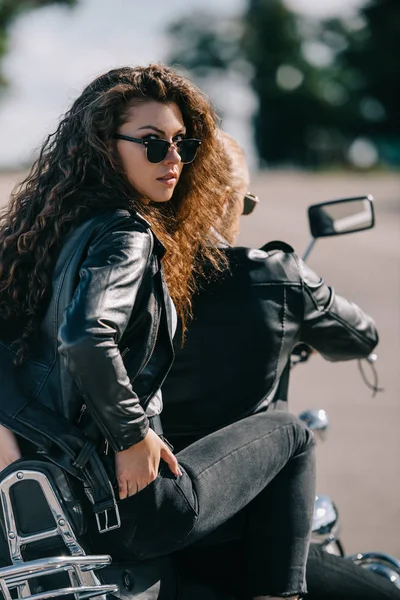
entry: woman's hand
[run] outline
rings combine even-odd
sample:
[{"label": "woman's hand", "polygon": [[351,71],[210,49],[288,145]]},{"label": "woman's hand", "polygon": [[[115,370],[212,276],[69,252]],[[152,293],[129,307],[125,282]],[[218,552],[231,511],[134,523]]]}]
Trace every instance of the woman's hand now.
[{"label": "woman's hand", "polygon": [[1,471],[10,464],[20,458],[21,458],[21,454],[19,448],[15,435],[9,430],[1,425],[0,426],[0,471]]},{"label": "woman's hand", "polygon": [[116,453],[115,458],[116,474],[119,488],[119,496],[121,500],[133,495],[145,488],[150,483],[155,480],[158,474],[160,459],[163,459],[168,465],[172,473],[178,476],[182,475],[176,458],[168,447],[151,428],[149,429],[144,439],[128,449],[120,452]]}]

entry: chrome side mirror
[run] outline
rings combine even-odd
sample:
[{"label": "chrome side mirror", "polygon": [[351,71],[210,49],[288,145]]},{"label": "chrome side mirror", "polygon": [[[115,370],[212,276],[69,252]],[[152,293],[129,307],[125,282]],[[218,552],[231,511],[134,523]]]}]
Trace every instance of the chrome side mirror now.
[{"label": "chrome side mirror", "polygon": [[317,239],[323,237],[335,236],[364,230],[372,228],[375,224],[375,220],[373,204],[373,197],[370,195],[357,197],[347,198],[329,201],[309,206],[308,211],[308,215],[309,225],[312,237],[302,257],[303,260],[306,261]]},{"label": "chrome side mirror", "polygon": [[314,239],[324,237],[340,235],[365,230],[374,227],[375,221],[373,203],[373,196],[364,196],[335,200],[312,205],[308,209],[308,215],[310,230]]},{"label": "chrome side mirror", "polygon": [[327,433],[329,426],[329,419],[327,414],[325,410],[321,409],[310,409],[299,414],[299,418],[302,422],[306,424],[308,428],[314,432],[315,436],[321,440],[321,441],[325,441]]}]

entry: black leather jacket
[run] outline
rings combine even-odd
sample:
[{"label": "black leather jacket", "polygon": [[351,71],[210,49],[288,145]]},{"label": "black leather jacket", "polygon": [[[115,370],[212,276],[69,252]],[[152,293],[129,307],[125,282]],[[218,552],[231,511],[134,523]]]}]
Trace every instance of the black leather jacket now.
[{"label": "black leather jacket", "polygon": [[[146,406],[162,383],[173,361],[170,306],[161,268],[161,259],[165,249],[154,236],[145,220],[124,210],[107,210],[83,222],[67,238],[60,252],[53,275],[51,299],[37,337],[32,345],[29,362],[18,368],[6,368],[0,364],[1,383],[0,396],[0,421],[10,424],[9,417],[18,420],[18,415],[13,414],[13,400],[16,388],[25,398],[37,400],[42,405],[76,423],[83,408],[87,407],[99,438],[107,440],[114,451],[122,451],[144,438],[148,428],[148,420],[145,413]],[[0,332],[1,348],[12,354],[12,344]],[[18,427],[11,427],[18,433]]]},{"label": "black leather jacket", "polygon": [[201,292],[195,297],[193,307],[194,319],[189,328],[183,349],[179,347],[179,333],[177,339],[175,362],[163,387],[163,426],[166,437],[179,447],[178,436],[193,436],[193,440],[258,410],[272,394],[278,383],[295,345],[300,342],[307,343],[329,360],[348,360],[367,356],[377,344],[378,336],[373,320],[354,304],[339,296],[296,256],[292,248],[281,242],[274,242],[259,250],[239,247],[225,249],[231,269],[229,274],[212,283],[203,284]]}]

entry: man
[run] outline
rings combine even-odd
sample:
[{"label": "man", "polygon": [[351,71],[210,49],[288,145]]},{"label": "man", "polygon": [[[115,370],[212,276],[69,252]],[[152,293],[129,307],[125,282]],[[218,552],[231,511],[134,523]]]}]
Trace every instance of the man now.
[{"label": "man", "polygon": [[257,200],[248,194],[249,176],[243,152],[233,139],[223,133],[224,143],[232,161],[231,173],[232,185],[227,192],[224,216],[215,228],[216,241],[224,253],[230,266],[230,272],[212,280],[207,280],[207,264],[205,268],[206,276],[200,283],[200,292],[193,299],[194,318],[189,327],[183,349],[179,332],[175,335],[176,347],[176,360],[163,387],[164,404],[163,421],[164,431],[177,448],[247,415],[265,409],[269,402],[274,409],[286,398],[277,389],[287,369],[287,359],[296,344],[304,342],[329,360],[349,360],[368,356],[377,343],[378,337],[374,321],[353,303],[339,296],[297,256],[289,245],[282,242],[272,242],[261,249],[233,247],[239,231],[240,215],[255,207]]},{"label": "man", "polygon": [[[356,305],[337,295],[295,255],[291,247],[281,242],[273,242],[260,249],[233,247],[239,230],[240,214],[249,214],[258,200],[248,193],[249,175],[243,151],[229,135],[221,134],[232,163],[231,187],[227,192],[224,216],[215,228],[214,237],[225,254],[230,266],[230,273],[213,280],[202,279],[200,290],[193,303],[193,319],[186,335],[185,346],[181,348],[179,331],[176,336],[176,360],[163,387],[163,426],[166,437],[178,450],[213,431],[260,410],[285,407],[282,397],[282,382],[288,372],[286,356],[298,342],[305,342],[330,360],[344,360],[367,357],[379,340],[373,320]],[[400,592],[388,581],[341,558],[330,555],[312,544],[307,565],[307,577],[310,600],[384,600],[400,598]],[[234,541],[204,550],[200,547],[181,555],[186,567],[209,582],[216,583],[235,594],[242,589],[242,558]]]}]

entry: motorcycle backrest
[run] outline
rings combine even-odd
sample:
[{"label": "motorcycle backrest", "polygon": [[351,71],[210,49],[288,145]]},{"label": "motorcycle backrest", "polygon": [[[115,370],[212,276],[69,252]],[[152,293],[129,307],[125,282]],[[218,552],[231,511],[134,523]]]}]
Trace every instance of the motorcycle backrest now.
[{"label": "motorcycle backrest", "polygon": [[107,594],[118,594],[118,586],[114,584],[103,585],[93,571],[111,564],[111,558],[107,556],[87,555],[77,536],[84,530],[84,518],[82,508],[70,484],[59,467],[38,459],[21,459],[0,472],[1,523],[3,540],[1,553],[3,562],[0,566],[0,592],[6,600],[18,598],[28,599],[33,596],[38,600],[75,594],[75,598],[101,596],[105,599]]}]

